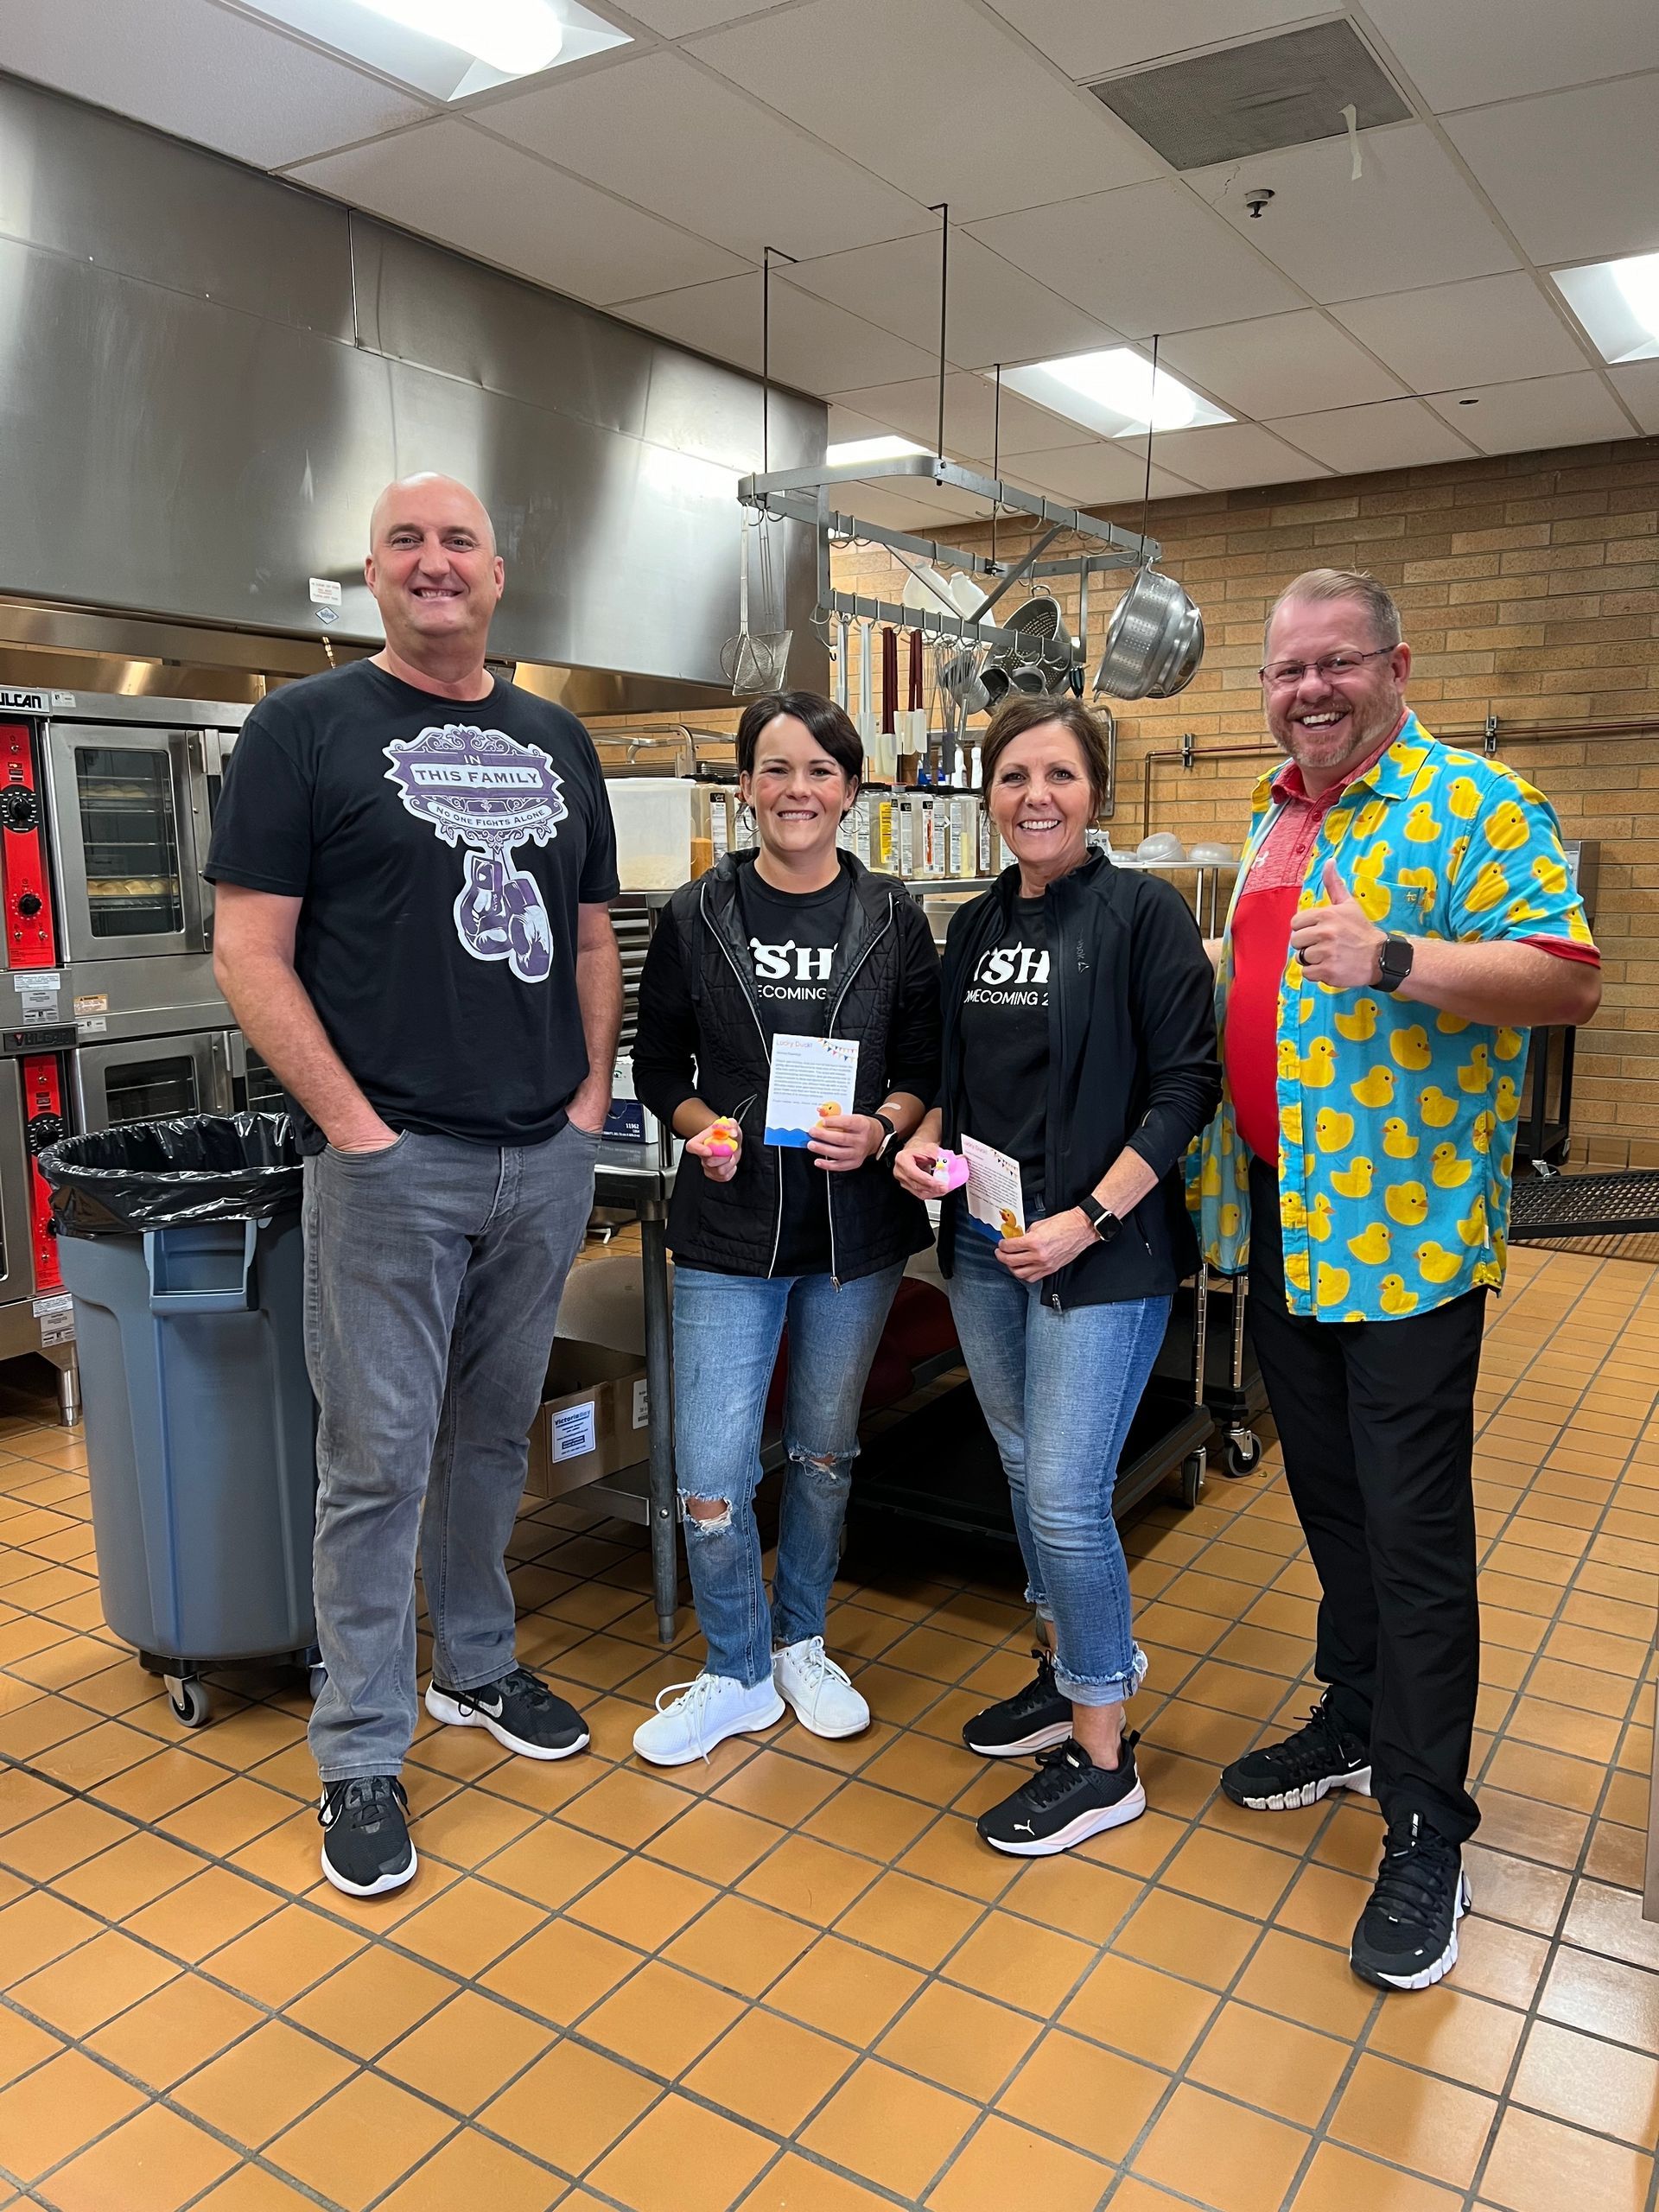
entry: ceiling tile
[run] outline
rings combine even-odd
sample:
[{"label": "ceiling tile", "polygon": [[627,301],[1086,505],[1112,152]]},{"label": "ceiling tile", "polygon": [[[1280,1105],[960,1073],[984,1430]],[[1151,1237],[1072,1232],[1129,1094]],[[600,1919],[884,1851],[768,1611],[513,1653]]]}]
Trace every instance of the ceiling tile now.
[{"label": "ceiling tile", "polygon": [[1312,412],[1274,421],[1268,426],[1281,432],[1287,440],[1342,474],[1355,474],[1470,458],[1470,448],[1421,400],[1408,398],[1346,409]]},{"label": "ceiling tile", "polygon": [[1093,79],[1192,50],[1222,46],[1298,22],[1319,12],[1308,0],[1161,0],[1156,8],[1103,7],[1098,0],[989,0],[995,11],[1074,78]]},{"label": "ceiling tile", "polygon": [[1611,368],[1607,373],[1624,402],[1649,435],[1659,435],[1659,359],[1649,359]]},{"label": "ceiling tile", "polygon": [[888,423],[837,404],[832,404],[829,412],[827,438],[829,445],[865,441],[894,435],[893,426]]},{"label": "ceiling tile", "polygon": [[[1244,423],[1159,434],[1154,442],[1154,454],[1169,469],[1200,488],[1209,491],[1299,480],[1329,474],[1324,465],[1295,450],[1256,423]],[[1123,442],[1144,451],[1142,441]]]},{"label": "ceiling tile", "polygon": [[[1077,505],[1141,499],[1146,480],[1145,457],[1125,448],[1117,442],[1096,441],[1033,456],[1021,463],[1020,478],[1042,491]],[[1155,463],[1152,471],[1151,491],[1153,498],[1183,497],[1196,488],[1192,482]]]},{"label": "ceiling tile", "polygon": [[1317,310],[1308,309],[1166,336],[1160,342],[1160,360],[1231,410],[1257,419],[1305,410],[1355,404],[1400,395],[1400,381]]},{"label": "ceiling tile", "polygon": [[450,117],[359,149],[304,165],[294,172],[303,182],[580,299],[599,304],[679,285],[696,285],[742,267],[738,257],[623,203]]},{"label": "ceiling tile", "polygon": [[[1103,325],[964,232],[950,240],[948,356],[956,365],[974,368],[1098,349],[1121,342],[1118,333]],[[791,272],[790,280],[935,353],[939,337],[939,240],[936,231],[806,263]]]},{"label": "ceiling tile", "polygon": [[489,129],[753,261],[768,244],[802,258],[933,226],[936,220],[918,203],[678,54],[661,50],[566,81],[554,80],[489,106],[477,118]]},{"label": "ceiling tile", "polygon": [[201,0],[147,0],[142,8],[111,7],[107,0],[0,0],[0,60],[12,72],[264,168],[272,168],[400,125],[432,111],[430,106],[270,28]]},{"label": "ceiling tile", "polygon": [[[773,276],[771,372],[779,381],[819,396],[925,376],[931,364],[920,348]],[[758,273],[619,302],[614,310],[631,321],[722,360],[758,373],[761,365],[761,286]]]},{"label": "ceiling tile", "polygon": [[1659,11],[1650,0],[1579,0],[1579,4],[1517,6],[1513,0],[1365,0],[1366,14],[1430,106],[1440,112],[1659,67]]},{"label": "ceiling tile", "polygon": [[[1362,177],[1353,181],[1346,139],[1332,139],[1190,174],[1187,181],[1309,295],[1325,302],[1368,296],[1512,269],[1516,263],[1498,230],[1427,125],[1408,124],[1362,134]],[[1244,190],[1260,185],[1275,194],[1261,217],[1251,217],[1243,202]]]},{"label": "ceiling tile", "polygon": [[[950,457],[969,455],[988,470],[994,455],[1000,453],[1007,474],[1019,478],[1020,455],[1077,444],[1079,426],[1060,419],[1004,389],[998,414],[994,383],[980,376],[957,372],[946,377],[946,449]],[[864,390],[851,389],[831,395],[839,404],[869,415],[898,433],[931,448],[938,430],[938,378],[929,376]]]},{"label": "ceiling tile", "polygon": [[1332,310],[1364,343],[1400,372],[1413,392],[1439,392],[1464,383],[1510,381],[1573,372],[1586,366],[1585,351],[1530,275],[1516,272],[1346,302]]},{"label": "ceiling tile", "polygon": [[839,512],[853,514],[857,519],[928,537],[970,520],[988,519],[988,510],[958,497],[956,501],[921,499],[908,486],[901,493],[856,483],[838,493]]},{"label": "ceiling tile", "polygon": [[628,0],[626,13],[661,36],[677,39],[714,29],[760,12],[775,4],[775,0]]},{"label": "ceiling tile", "polygon": [[1659,189],[1656,189],[1656,148],[1659,146],[1659,73],[1468,112],[1449,118],[1446,127],[1478,181],[1533,260],[1544,262],[1612,257],[1659,249]]},{"label": "ceiling tile", "polygon": [[1484,452],[1493,454],[1536,449],[1599,440],[1630,438],[1633,434],[1629,422],[1596,372],[1585,370],[1574,374],[1548,377],[1525,382],[1488,385],[1433,396],[1429,404]]},{"label": "ceiling tile", "polygon": [[1159,174],[1163,164],[1092,97],[1074,91],[1005,29],[963,0],[824,0],[810,1],[695,41],[689,51],[924,203],[949,202],[957,221],[1065,197],[1082,175],[1106,188]]},{"label": "ceiling tile", "polygon": [[1137,339],[1164,329],[1186,329],[1304,304],[1291,285],[1230,232],[1179,181],[1164,179],[975,223],[974,234],[1003,257],[1111,327]]}]

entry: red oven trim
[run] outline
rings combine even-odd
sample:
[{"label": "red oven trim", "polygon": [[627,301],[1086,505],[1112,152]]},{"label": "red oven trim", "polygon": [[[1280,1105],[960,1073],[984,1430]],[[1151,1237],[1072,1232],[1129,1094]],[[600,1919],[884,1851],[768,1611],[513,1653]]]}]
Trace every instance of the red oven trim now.
[{"label": "red oven trim", "polygon": [[50,1192],[38,1166],[38,1154],[65,1134],[63,1068],[60,1056],[53,1052],[22,1056],[19,1064],[22,1088],[25,1133],[29,1160],[31,1201],[30,1207],[36,1294],[47,1294],[62,1287],[56,1239],[50,1228]]},{"label": "red oven trim", "polygon": [[58,964],[45,842],[43,810],[31,728],[27,722],[0,721],[0,911],[3,911],[7,965],[13,970],[50,969]]}]

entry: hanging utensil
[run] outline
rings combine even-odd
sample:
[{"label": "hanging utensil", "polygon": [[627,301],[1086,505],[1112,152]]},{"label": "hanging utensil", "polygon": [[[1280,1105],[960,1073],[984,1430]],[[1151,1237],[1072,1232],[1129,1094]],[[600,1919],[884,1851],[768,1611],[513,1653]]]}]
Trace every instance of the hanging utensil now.
[{"label": "hanging utensil", "polygon": [[873,685],[872,657],[874,618],[860,616],[860,703],[857,726],[861,741],[868,757],[874,740],[875,724],[872,704]]},{"label": "hanging utensil", "polygon": [[847,614],[843,613],[837,617],[837,630],[836,692],[836,703],[846,712],[849,702],[849,658],[850,624]]},{"label": "hanging utensil", "polygon": [[906,741],[899,749],[907,753],[924,753],[926,748],[927,723],[925,693],[925,643],[922,632],[917,628],[909,633],[908,691],[908,709],[906,727]]},{"label": "hanging utensil", "polygon": [[[1145,550],[1151,486],[1153,429],[1148,421],[1141,529],[1143,565],[1118,603],[1109,623],[1103,653],[1095,680],[1094,693],[1129,699],[1173,696],[1190,683],[1204,657],[1205,636],[1202,614],[1182,587],[1152,567]],[[1159,339],[1154,335],[1152,350],[1152,397],[1148,412],[1155,411]]]},{"label": "hanging utensil", "polygon": [[782,560],[774,563],[772,534],[775,518],[763,514],[758,518],[757,540],[759,550],[758,621],[763,626],[752,637],[757,664],[766,671],[763,680],[755,689],[779,689],[784,685],[793,629],[785,626],[786,613],[786,588]]},{"label": "hanging utensil", "polygon": [[882,631],[881,707],[880,721],[874,756],[874,772],[878,778],[891,778],[897,766],[896,720],[898,709],[898,632],[889,626]]}]

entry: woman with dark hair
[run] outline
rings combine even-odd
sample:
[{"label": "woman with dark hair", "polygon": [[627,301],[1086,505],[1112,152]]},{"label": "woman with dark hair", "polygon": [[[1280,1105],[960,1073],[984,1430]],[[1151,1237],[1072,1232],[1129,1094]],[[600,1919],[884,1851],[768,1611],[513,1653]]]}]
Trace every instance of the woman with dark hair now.
[{"label": "woman with dark hair", "polygon": [[[868,1725],[868,1705],[824,1648],[825,1611],[837,1566],[863,1387],[906,1260],[931,1241],[924,1206],[894,1185],[890,1155],[918,1123],[937,1087],[939,1062],[938,962],[925,919],[902,887],[836,848],[836,833],[860,787],[862,746],[845,711],[813,693],[779,691],[750,703],[736,734],[741,792],[755,817],[758,847],[727,854],[712,871],[675,893],[659,918],[641,977],[634,1073],[637,1096],[686,1141],[669,1211],[668,1240],[674,1253],[675,1452],[688,1561],[708,1656],[705,1669],[635,1732],[635,1750],[655,1764],[684,1764],[731,1734],[766,1728],[791,1705],[802,1724],[821,1737],[850,1736]],[[824,1110],[804,1149],[765,1141],[773,1040],[782,1035],[857,1040],[853,1111]],[[783,1434],[788,1457],[772,1599],[768,1605],[753,1502],[767,1391],[786,1322],[789,1363]]]},{"label": "woman with dark hair", "polygon": [[1087,833],[1105,795],[1108,753],[1096,719],[1076,700],[1020,696],[998,709],[982,746],[986,804],[1016,864],[951,919],[944,957],[942,1100],[897,1157],[894,1177],[919,1198],[931,1193],[938,1152],[972,1136],[1018,1166],[1024,1228],[982,1229],[957,1193],[942,1210],[939,1248],[958,1334],[977,1397],[1002,1459],[1042,1646],[1033,1683],[966,1723],[963,1741],[983,1757],[1039,1756],[1038,1773],[977,1823],[983,1840],[1014,1855],[1050,1855],[1135,1817],[1146,1806],[1123,1711],[1146,1669],[1133,1633],[1128,1573],[1112,1509],[1118,1456],[1165,1332],[1173,1292],[1197,1259],[1177,1168],[1220,1097],[1210,965],[1194,918],[1173,886],[1090,851]]}]

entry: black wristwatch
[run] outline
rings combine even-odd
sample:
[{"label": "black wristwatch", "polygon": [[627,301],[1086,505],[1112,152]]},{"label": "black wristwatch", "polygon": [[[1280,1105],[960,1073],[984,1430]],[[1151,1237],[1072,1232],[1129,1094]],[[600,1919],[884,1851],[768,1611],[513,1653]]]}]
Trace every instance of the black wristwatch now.
[{"label": "black wristwatch", "polygon": [[1390,934],[1384,938],[1377,957],[1377,975],[1375,987],[1389,994],[1395,991],[1412,972],[1414,947],[1410,938],[1396,934]]},{"label": "black wristwatch", "polygon": [[1077,1205],[1101,1243],[1109,1243],[1123,1227],[1121,1219],[1090,1192],[1078,1201]]},{"label": "black wristwatch", "polygon": [[886,1134],[874,1157],[877,1162],[885,1160],[897,1140],[898,1134],[895,1123],[884,1112],[877,1111],[870,1117],[880,1123]]}]

